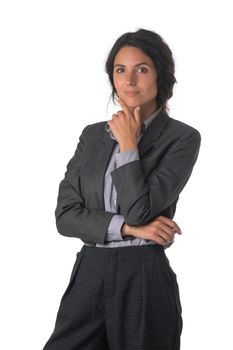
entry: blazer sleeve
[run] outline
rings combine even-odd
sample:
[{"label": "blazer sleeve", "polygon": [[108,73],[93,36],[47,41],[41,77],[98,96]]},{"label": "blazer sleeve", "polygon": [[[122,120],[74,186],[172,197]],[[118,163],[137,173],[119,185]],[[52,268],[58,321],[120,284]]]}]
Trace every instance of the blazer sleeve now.
[{"label": "blazer sleeve", "polygon": [[140,160],[136,160],[120,167],[112,171],[111,174],[117,193],[120,212],[124,217],[126,224],[133,226],[139,226],[148,222],[158,216],[176,200],[187,182],[192,172],[193,168],[198,156],[201,139],[200,133],[196,129],[187,136],[183,136],[172,144],[167,152],[150,174],[145,178]]},{"label": "blazer sleeve", "polygon": [[[114,215],[111,221],[109,226],[108,231],[106,238],[107,241],[122,241],[123,239],[121,231],[122,225],[123,225],[125,221],[123,216],[121,215]],[[138,148],[134,150],[125,151],[117,153],[116,154],[116,166],[117,168],[132,161],[140,159],[139,158]]]},{"label": "blazer sleeve", "polygon": [[112,218],[116,214],[102,210],[86,208],[84,199],[81,192],[80,183],[80,174],[86,141],[86,132],[89,126],[88,124],[83,130],[81,135],[74,155],[68,163],[66,172],[63,180],[60,182],[57,200],[57,206],[55,210],[56,226],[59,233],[65,236],[79,238],[86,243],[98,243],[103,244],[105,241],[105,237],[108,231],[108,228]]}]

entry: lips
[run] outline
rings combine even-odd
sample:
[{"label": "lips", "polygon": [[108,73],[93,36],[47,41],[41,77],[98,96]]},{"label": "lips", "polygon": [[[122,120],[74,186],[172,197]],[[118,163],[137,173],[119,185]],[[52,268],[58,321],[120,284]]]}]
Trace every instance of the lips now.
[{"label": "lips", "polygon": [[138,91],[126,91],[125,93],[126,95],[131,97],[135,96],[140,92]]}]

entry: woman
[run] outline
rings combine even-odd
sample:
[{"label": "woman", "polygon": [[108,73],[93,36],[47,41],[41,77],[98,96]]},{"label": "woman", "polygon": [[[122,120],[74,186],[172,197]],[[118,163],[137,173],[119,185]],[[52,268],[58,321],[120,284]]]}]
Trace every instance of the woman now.
[{"label": "woman", "polygon": [[200,145],[200,134],[196,129],[169,116],[167,112],[167,101],[172,96],[173,86],[176,81],[174,74],[174,63],[171,50],[159,35],[149,30],[141,29],[135,32],[126,33],[117,39],[110,52],[106,62],[106,71],[111,82],[113,101],[117,95],[120,109],[110,120],[89,125],[85,127],[81,135],[74,155],[68,164],[64,179],[60,182],[57,206],[55,213],[57,228],[62,235],[80,238],[85,243],[77,255],[68,286],[62,297],[53,333],[43,349],[48,350],[69,350],[74,349],[91,350],[106,349],[175,350],[180,349],[180,338],[182,330],[182,312],[176,275],[170,266],[165,250],[173,243],[175,234],[181,234],[181,230],[173,218],[180,193],[187,182],[197,159]]}]

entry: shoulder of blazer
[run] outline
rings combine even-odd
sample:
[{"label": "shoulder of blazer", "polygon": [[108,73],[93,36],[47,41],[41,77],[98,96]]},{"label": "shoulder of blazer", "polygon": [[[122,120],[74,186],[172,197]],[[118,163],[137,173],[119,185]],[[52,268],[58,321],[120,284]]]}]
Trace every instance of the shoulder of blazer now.
[{"label": "shoulder of blazer", "polygon": [[195,128],[194,127],[183,122],[179,120],[169,117],[169,121],[165,127],[163,131],[165,133],[168,135],[172,135],[178,138],[179,139],[186,139],[190,137],[194,137],[200,140],[201,140],[201,135],[199,131]]},{"label": "shoulder of blazer", "polygon": [[88,137],[88,139],[94,139],[92,140],[99,139],[105,135],[106,134],[105,125],[107,121],[101,121],[103,122],[99,122],[87,125],[83,130],[83,133],[84,131],[86,137]]}]

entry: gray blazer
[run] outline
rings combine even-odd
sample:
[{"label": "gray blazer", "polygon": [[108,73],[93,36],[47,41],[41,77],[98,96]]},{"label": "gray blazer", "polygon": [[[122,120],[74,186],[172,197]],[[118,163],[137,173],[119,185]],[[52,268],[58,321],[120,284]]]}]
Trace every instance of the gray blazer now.
[{"label": "gray blazer", "polygon": [[[117,192],[117,214],[123,215],[126,223],[132,226],[139,226],[148,222],[160,215],[173,219],[179,195],[189,179],[198,156],[201,140],[200,133],[194,128],[180,121],[173,119],[166,112],[161,111],[148,128],[138,144],[140,160],[130,162],[112,171],[111,176]],[[104,204],[104,175],[116,141],[110,138],[105,127],[107,122],[103,121],[86,126],[83,130],[73,156],[69,162],[63,179],[60,183],[55,213],[57,230],[61,235],[80,238],[84,243],[104,243],[110,221],[115,213],[105,211]]]}]

